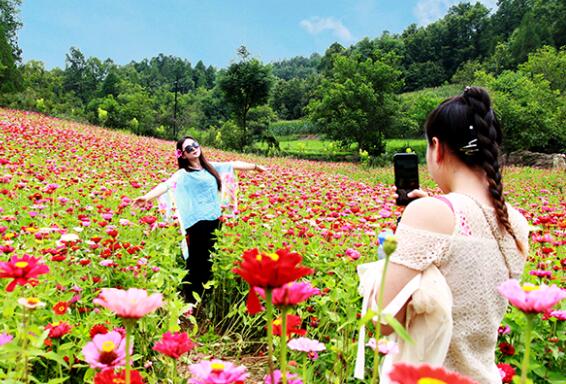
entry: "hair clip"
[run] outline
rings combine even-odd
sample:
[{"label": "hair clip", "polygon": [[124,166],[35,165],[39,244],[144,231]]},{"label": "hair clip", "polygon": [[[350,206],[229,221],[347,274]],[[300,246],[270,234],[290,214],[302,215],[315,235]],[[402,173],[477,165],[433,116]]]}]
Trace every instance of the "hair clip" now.
[{"label": "hair clip", "polygon": [[181,158],[182,154],[182,151],[178,149],[176,149],[175,154],[177,158]]},{"label": "hair clip", "polygon": [[[460,148],[460,151],[464,152],[465,156],[470,156],[474,153],[479,151],[477,144],[478,139],[473,139],[468,142],[468,144]],[[473,129],[473,126],[470,126],[470,129]]]},{"label": "hair clip", "polygon": [[466,86],[464,89],[464,93],[466,93],[470,91],[471,89],[471,87],[470,86]]}]

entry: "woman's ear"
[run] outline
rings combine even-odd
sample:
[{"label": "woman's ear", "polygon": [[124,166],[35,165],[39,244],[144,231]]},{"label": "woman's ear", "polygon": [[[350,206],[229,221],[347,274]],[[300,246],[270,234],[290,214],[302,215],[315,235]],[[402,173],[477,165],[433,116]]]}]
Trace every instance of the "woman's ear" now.
[{"label": "woman's ear", "polygon": [[444,159],[445,153],[445,149],[443,144],[439,141],[437,137],[433,137],[431,143],[430,148],[432,156],[432,157],[436,163],[441,163]]}]

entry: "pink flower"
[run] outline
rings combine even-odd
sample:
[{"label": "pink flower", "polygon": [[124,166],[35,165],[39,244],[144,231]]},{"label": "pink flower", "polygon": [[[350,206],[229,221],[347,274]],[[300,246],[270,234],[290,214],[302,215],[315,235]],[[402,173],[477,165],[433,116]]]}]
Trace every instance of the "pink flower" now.
[{"label": "pink flower", "polygon": [[87,343],[82,352],[85,358],[85,361],[89,364],[91,368],[105,369],[109,368],[113,369],[113,368],[125,365],[125,338],[120,333],[113,331],[105,334],[99,334],[95,335],[91,342]]},{"label": "pink flower", "polygon": [[566,310],[554,310],[556,311],[551,311],[549,314],[550,317],[553,317],[557,319],[557,320],[564,321],[566,320]]},{"label": "pink flower", "polygon": [[350,259],[355,260],[359,259],[361,254],[360,253],[360,252],[354,249],[350,248],[349,248],[345,250],[346,257],[347,255]]},{"label": "pink flower", "polygon": [[289,349],[297,351],[306,352],[319,352],[325,350],[326,348],[324,344],[316,340],[311,339],[304,337],[300,337],[298,338],[292,339],[287,343]]},{"label": "pink flower", "polygon": [[508,299],[511,304],[520,310],[526,313],[535,313],[550,312],[552,307],[566,297],[566,292],[555,285],[549,286],[544,285],[538,286],[530,284],[526,284],[521,287],[518,281],[514,279],[510,279],[502,284],[498,287],[499,293],[503,296]]},{"label": "pink flower", "polygon": [[[282,375],[280,370],[275,370],[273,373],[273,382],[272,382],[270,373],[263,377],[265,378],[264,379],[264,383],[267,384],[281,384],[282,382]],[[290,384],[303,384],[302,380],[295,374],[289,373],[287,373],[287,383]]]},{"label": "pink flower", "polygon": [[13,336],[7,333],[0,333],[0,346],[4,345],[12,341],[13,340]]},{"label": "pink flower", "polygon": [[45,274],[49,272],[49,267],[41,263],[39,258],[35,258],[26,254],[21,257],[16,256],[12,256],[8,262],[0,262],[0,278],[12,278],[13,280],[7,285],[6,290],[8,292],[12,292],[17,285],[24,285],[35,280],[36,277],[42,274]]},{"label": "pink flower", "polygon": [[[378,345],[379,353],[384,354],[382,355],[392,354],[396,354],[400,351],[399,350],[397,343],[395,341],[386,339],[380,339]],[[375,338],[371,338],[366,345],[367,346],[371,348],[373,350],[375,350],[376,345]]]},{"label": "pink flower", "polygon": [[[291,282],[282,286],[282,287],[273,289],[272,294],[272,300],[274,305],[279,306],[293,306],[305,301],[312,296],[320,294],[320,290],[318,288],[314,288],[309,282]],[[261,297],[265,299],[265,293],[264,289],[256,287],[255,290]]]},{"label": "pink flower", "polygon": [[189,337],[187,333],[182,332],[178,332],[174,333],[167,332],[163,335],[161,340],[155,343],[153,350],[157,351],[173,358],[177,359],[183,354],[188,352],[194,348],[195,344]]},{"label": "pink flower", "polygon": [[192,376],[187,383],[191,384],[230,384],[243,383],[248,376],[247,370],[245,366],[235,366],[234,364],[220,360],[215,359],[211,361],[202,361],[199,363],[190,365],[189,368]]},{"label": "pink flower", "polygon": [[148,296],[147,291],[142,289],[132,288],[124,290],[113,288],[103,288],[100,294],[93,302],[106,308],[117,314],[120,317],[125,318],[138,319],[153,311],[162,306],[162,296],[160,293],[154,294]]}]

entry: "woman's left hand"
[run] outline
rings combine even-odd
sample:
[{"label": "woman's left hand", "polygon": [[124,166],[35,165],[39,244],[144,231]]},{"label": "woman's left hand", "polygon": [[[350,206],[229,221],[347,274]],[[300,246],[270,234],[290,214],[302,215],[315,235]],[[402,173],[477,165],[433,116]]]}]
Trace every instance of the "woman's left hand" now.
[{"label": "woman's left hand", "polygon": [[263,172],[267,171],[267,168],[261,165],[256,164],[254,170],[258,172]]}]

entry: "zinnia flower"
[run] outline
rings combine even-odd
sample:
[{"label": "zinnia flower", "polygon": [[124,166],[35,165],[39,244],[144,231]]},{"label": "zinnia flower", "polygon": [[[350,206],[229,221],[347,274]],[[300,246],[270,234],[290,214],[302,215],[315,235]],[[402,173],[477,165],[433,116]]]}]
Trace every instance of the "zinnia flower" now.
[{"label": "zinnia flower", "polygon": [[[306,335],[306,330],[300,328],[302,321],[299,316],[295,315],[287,314],[286,334],[288,338],[293,334],[296,334],[302,336]],[[281,336],[282,328],[282,318],[278,318],[273,321],[273,334],[277,336]]]},{"label": "zinnia flower", "polygon": [[112,331],[106,334],[101,334],[95,335],[92,341],[86,344],[82,351],[86,361],[90,366],[92,368],[104,369],[117,367],[125,365],[125,356],[126,352],[125,347],[125,338],[119,333],[115,331]]},{"label": "zinnia flower", "polygon": [[7,333],[0,333],[0,346],[4,345],[12,341],[13,340],[13,336]]},{"label": "zinnia flower", "polygon": [[114,288],[103,288],[99,296],[93,300],[94,303],[105,307],[115,313],[120,317],[130,319],[138,319],[162,306],[162,296],[160,293],[154,294],[148,296],[147,291],[135,288],[131,288],[126,291]]},{"label": "zinnia flower", "polygon": [[[120,371],[119,373],[115,373],[113,369],[105,369],[95,375],[94,380],[94,384],[110,384],[125,383],[125,370]],[[142,378],[139,372],[135,370],[130,370],[130,374],[131,384],[143,384]]]},{"label": "zinnia flower", "polygon": [[512,383],[513,376],[515,375],[515,370],[511,365],[504,363],[498,363],[497,366],[501,375],[502,381],[504,383]]},{"label": "zinnia flower", "polygon": [[273,253],[258,252],[258,248],[244,251],[243,260],[237,263],[237,267],[233,269],[233,272],[241,276],[250,286],[250,290],[247,301],[248,311],[253,315],[261,310],[261,306],[255,292],[254,287],[258,287],[266,289],[278,288],[285,284],[296,280],[306,275],[313,273],[312,269],[300,265],[302,258],[297,252],[291,252],[287,249],[280,249]]},{"label": "zinnia flower", "polygon": [[96,335],[101,334],[107,334],[108,332],[108,328],[103,324],[94,324],[89,331],[89,334],[92,340]]},{"label": "zinnia flower", "polygon": [[502,354],[509,356],[511,356],[515,354],[515,349],[513,345],[505,342],[503,342],[499,344],[499,349]]},{"label": "zinnia flower", "polygon": [[245,366],[235,366],[234,364],[216,359],[211,361],[202,361],[196,364],[189,365],[189,369],[192,375],[188,382],[190,384],[232,384],[243,383],[248,376],[247,370]]},{"label": "zinnia flower", "polygon": [[[395,354],[399,352],[399,349],[397,344],[395,341],[386,339],[380,339],[378,345],[379,353],[383,354],[384,355],[391,354]],[[366,346],[370,347],[374,351],[376,346],[375,338],[371,338],[366,345]]]},{"label": "zinnia flower", "polygon": [[514,279],[509,279],[498,287],[499,293],[503,296],[508,299],[511,304],[520,310],[526,313],[537,313],[550,312],[553,306],[566,297],[566,292],[555,285],[549,286],[543,285],[537,286],[530,284],[526,284],[521,287],[518,281]]},{"label": "zinnia flower", "polygon": [[51,323],[45,326],[45,330],[49,330],[48,338],[60,338],[67,334],[71,331],[72,327],[66,322],[54,322],[56,323]]},{"label": "zinnia flower", "polygon": [[564,310],[554,310],[549,313],[549,316],[552,317],[556,318],[557,320],[564,321],[566,320],[566,311]]},{"label": "zinnia flower", "polygon": [[54,313],[58,315],[62,315],[66,313],[69,307],[69,305],[67,302],[61,301],[63,302],[59,302],[54,305],[53,308]]},{"label": "zinnia flower", "polygon": [[[272,301],[275,306],[294,306],[306,300],[312,296],[320,294],[320,289],[312,287],[311,282],[291,282],[282,286],[282,287],[273,289],[272,294]],[[265,289],[255,287],[255,290],[261,297],[265,299]]]},{"label": "zinnia flower", "polygon": [[35,258],[26,254],[21,257],[14,256],[7,262],[0,262],[0,278],[12,278],[13,280],[7,285],[6,290],[8,292],[12,292],[17,285],[24,285],[31,281],[29,279],[35,279],[38,275],[49,273],[49,267],[41,263],[39,258]]},{"label": "zinnia flower", "polygon": [[[264,383],[267,384],[281,384],[282,382],[282,375],[280,370],[275,370],[273,373],[273,382],[272,382],[270,373],[263,377],[265,378],[264,379]],[[290,384],[303,384],[302,380],[299,378],[297,374],[287,373],[287,383]]]},{"label": "zinnia flower", "polygon": [[316,340],[311,339],[304,337],[300,337],[298,338],[292,339],[287,343],[289,349],[297,351],[306,352],[319,352],[325,350],[326,348],[324,344]]},{"label": "zinnia flower", "polygon": [[418,366],[413,366],[402,363],[398,363],[393,366],[393,370],[388,374],[393,383],[398,384],[477,384],[476,382],[466,377],[462,376],[457,373],[449,371],[443,368],[433,368],[426,364]]},{"label": "zinnia flower", "polygon": [[189,337],[187,333],[183,332],[179,332],[173,333],[167,332],[161,337],[163,338],[154,345],[153,350],[157,351],[173,358],[177,359],[183,354],[188,352],[194,348],[195,344]]},{"label": "zinnia flower", "polygon": [[27,298],[20,298],[18,299],[18,303],[26,308],[30,309],[34,309],[42,307],[45,307],[46,305],[45,303],[40,301],[38,298],[34,297],[31,297]]}]

